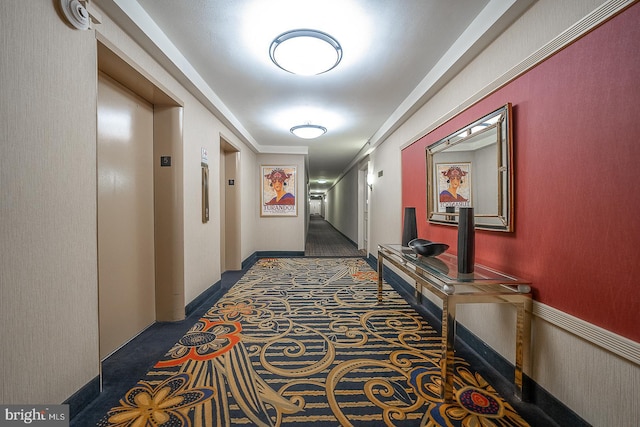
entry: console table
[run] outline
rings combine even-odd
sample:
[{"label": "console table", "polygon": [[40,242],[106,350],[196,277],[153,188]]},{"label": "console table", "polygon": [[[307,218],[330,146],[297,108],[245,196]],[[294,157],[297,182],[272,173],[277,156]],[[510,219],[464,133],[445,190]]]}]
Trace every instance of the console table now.
[{"label": "console table", "polygon": [[416,284],[416,299],[421,302],[423,286],[442,300],[442,337],[441,370],[442,379],[441,398],[448,403],[453,401],[455,324],[456,305],[470,303],[509,303],[517,308],[516,325],[516,345],[514,379],[518,399],[523,399],[523,364],[529,367],[530,323],[532,303],[529,282],[517,278],[477,264],[472,274],[457,273],[457,257],[448,253],[444,253],[436,257],[425,257],[417,255],[409,248],[396,244],[383,244],[378,246],[378,302],[382,303],[383,264],[385,260],[413,279]]}]

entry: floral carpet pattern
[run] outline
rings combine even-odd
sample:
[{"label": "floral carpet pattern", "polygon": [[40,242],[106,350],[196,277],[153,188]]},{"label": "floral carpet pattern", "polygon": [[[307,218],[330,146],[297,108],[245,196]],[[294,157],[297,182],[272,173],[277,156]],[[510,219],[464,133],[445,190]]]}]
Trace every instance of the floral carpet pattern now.
[{"label": "floral carpet pattern", "polygon": [[385,283],[383,303],[377,302],[377,275],[363,258],[270,258],[259,260],[224,297],[215,304],[120,401],[100,422],[98,426],[282,426],[293,425],[316,426],[524,426],[528,425],[494,389],[461,358],[455,360],[455,404],[445,404],[438,398],[440,389],[439,362],[440,336],[398,293]]}]

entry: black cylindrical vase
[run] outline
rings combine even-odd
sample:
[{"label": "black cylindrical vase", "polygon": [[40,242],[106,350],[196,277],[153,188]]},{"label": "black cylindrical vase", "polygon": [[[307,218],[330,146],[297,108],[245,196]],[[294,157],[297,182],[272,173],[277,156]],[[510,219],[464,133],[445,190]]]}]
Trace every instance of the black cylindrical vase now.
[{"label": "black cylindrical vase", "polygon": [[406,207],[404,213],[404,218],[402,240],[402,246],[407,246],[410,241],[417,238],[417,233],[416,212],[415,207]]},{"label": "black cylindrical vase", "polygon": [[457,248],[458,272],[464,274],[473,273],[474,269],[475,247],[474,209],[471,207],[459,207],[458,228],[458,246]]}]

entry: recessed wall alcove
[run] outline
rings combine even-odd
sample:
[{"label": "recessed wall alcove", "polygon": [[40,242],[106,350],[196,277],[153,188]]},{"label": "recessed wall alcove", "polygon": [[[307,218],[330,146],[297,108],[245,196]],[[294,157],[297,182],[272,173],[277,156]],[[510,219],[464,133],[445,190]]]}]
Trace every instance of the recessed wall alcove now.
[{"label": "recessed wall alcove", "polygon": [[[100,356],[101,360],[123,345],[155,321],[178,321],[185,317],[183,207],[183,142],[182,137],[183,115],[182,102],[151,78],[133,61],[97,32],[98,71],[99,71],[97,110],[98,118],[97,152],[98,176],[98,246],[100,341]],[[150,119],[142,119],[149,124],[143,124],[145,137],[132,136],[129,141],[109,138],[105,135],[119,127],[135,129],[138,124],[127,123],[133,120],[125,111],[107,105],[105,92],[110,91],[117,93],[134,105],[133,110],[149,110]],[[170,163],[161,163],[161,157],[170,158]],[[128,204],[142,204],[131,209]],[[116,117],[108,118],[109,113]]]}]

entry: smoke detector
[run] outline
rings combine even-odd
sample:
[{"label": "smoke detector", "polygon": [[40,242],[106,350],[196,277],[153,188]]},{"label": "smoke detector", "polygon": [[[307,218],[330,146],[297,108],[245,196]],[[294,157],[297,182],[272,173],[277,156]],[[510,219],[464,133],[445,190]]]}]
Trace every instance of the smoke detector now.
[{"label": "smoke detector", "polygon": [[90,23],[90,17],[89,13],[84,5],[78,0],[60,0],[61,8],[68,22],[75,28],[81,30],[88,30]]}]

